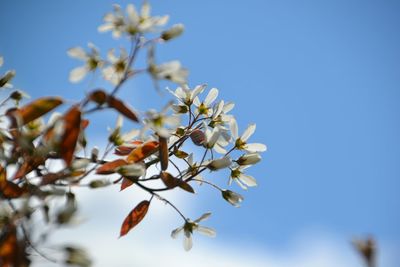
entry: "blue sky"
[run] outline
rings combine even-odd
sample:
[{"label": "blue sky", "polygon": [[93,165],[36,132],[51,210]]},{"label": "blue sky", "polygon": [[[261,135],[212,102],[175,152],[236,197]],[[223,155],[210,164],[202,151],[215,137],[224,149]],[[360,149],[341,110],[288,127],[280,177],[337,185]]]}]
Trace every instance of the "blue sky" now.
[{"label": "blue sky", "polygon": [[[257,123],[257,130],[252,140],[268,144],[268,151],[264,154],[262,163],[252,168],[251,173],[258,179],[259,187],[244,193],[246,199],[241,209],[232,209],[216,197],[198,197],[204,202],[197,214],[207,207],[215,211],[214,218],[208,223],[219,231],[219,242],[254,242],[263,246],[284,250],[293,237],[308,231],[331,233],[343,241],[359,235],[372,234],[381,242],[388,242],[400,248],[400,195],[400,121],[400,49],[400,1],[288,1],[151,1],[154,14],[167,14],[171,16],[170,24],[182,22],[187,29],[182,37],[158,49],[159,61],[178,59],[190,70],[190,86],[202,83],[219,88],[221,97],[236,102],[235,113],[242,130],[251,122]],[[103,14],[111,10],[112,1],[21,1],[1,0],[0,54],[5,57],[5,67],[18,70],[14,84],[34,97],[45,95],[62,95],[70,99],[79,99],[89,88],[89,81],[74,86],[68,82],[68,71],[80,64],[66,56],[66,49],[75,46],[85,46],[88,41],[94,42],[104,53],[110,48],[121,45],[108,34],[98,34],[97,29]],[[166,99],[160,98],[147,78],[141,78],[125,88],[122,93],[137,108],[159,107]],[[100,121],[92,132],[103,130],[114,124],[110,115],[111,122]],[[129,1],[116,1],[124,7]]]}]

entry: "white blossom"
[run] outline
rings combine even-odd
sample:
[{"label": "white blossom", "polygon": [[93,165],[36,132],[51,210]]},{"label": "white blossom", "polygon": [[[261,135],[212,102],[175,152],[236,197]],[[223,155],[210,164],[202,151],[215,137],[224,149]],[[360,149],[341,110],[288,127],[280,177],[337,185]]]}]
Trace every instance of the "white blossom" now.
[{"label": "white blossom", "polygon": [[98,31],[101,32],[112,31],[113,38],[117,38],[121,37],[125,27],[125,18],[120,6],[116,4],[113,5],[114,11],[114,12],[107,13],[104,17],[103,19],[105,23],[102,25],[98,26]]},{"label": "white blossom", "polygon": [[176,97],[179,102],[184,105],[190,106],[198,95],[203,92],[207,85],[206,84],[198,85],[192,90],[185,84],[173,91],[167,88],[167,89],[172,95]]},{"label": "white blossom", "polygon": [[169,80],[178,84],[182,84],[186,83],[188,74],[188,70],[182,67],[180,62],[178,60],[174,60],[174,61],[167,62],[159,65],[151,64],[150,63],[149,71],[153,78],[158,80],[162,79]]},{"label": "white blossom", "polygon": [[175,24],[169,29],[163,32],[162,31],[161,37],[164,41],[168,41],[175,38],[179,36],[183,33],[184,29],[184,25],[182,24]]},{"label": "white blossom", "polygon": [[248,165],[246,166],[240,166],[236,168],[231,170],[231,174],[229,180],[229,185],[231,185],[233,179],[241,188],[246,189],[248,188],[246,187],[252,187],[257,186],[257,183],[254,177],[250,176],[251,175],[244,174],[243,170],[251,166]]},{"label": "white blossom", "polygon": [[228,202],[232,205],[236,207],[239,207],[241,202],[243,201],[243,197],[241,195],[230,190],[222,190],[221,193],[222,193],[222,197]]},{"label": "white blossom", "polygon": [[68,50],[67,52],[70,57],[78,59],[86,63],[82,66],[74,68],[70,73],[69,80],[74,83],[81,81],[89,72],[94,72],[98,68],[103,67],[103,62],[100,57],[98,49],[91,43],[89,43],[88,46],[91,51],[87,52],[83,48],[79,47],[75,47]]},{"label": "white blossom", "polygon": [[240,150],[244,150],[250,153],[258,152],[262,152],[266,150],[267,149],[265,145],[260,143],[252,143],[248,144],[247,141],[249,138],[254,132],[256,128],[256,124],[250,124],[240,137],[238,137],[238,129],[237,125],[236,120],[232,119],[230,123],[231,133],[235,141],[235,147]]},{"label": "white blossom", "polygon": [[105,23],[98,27],[99,32],[103,32],[112,31],[113,38],[118,38],[125,34],[132,36],[149,32],[155,31],[157,28],[166,24],[168,20],[169,16],[150,16],[150,5],[146,2],[142,5],[140,13],[138,13],[134,5],[128,4],[126,8],[126,16],[119,5],[114,5],[114,11],[106,14],[103,19]]},{"label": "white blossom", "polygon": [[134,35],[138,33],[143,33],[155,31],[159,27],[165,25],[168,21],[169,17],[168,15],[162,16],[153,16],[155,17],[150,16],[151,7],[146,1],[142,6],[140,14],[138,14],[133,4],[128,4],[126,11],[127,13],[125,29],[126,32],[131,35]]},{"label": "white blossom", "polygon": [[110,63],[110,65],[109,65],[103,69],[103,76],[105,80],[109,81],[113,84],[116,85],[120,83],[124,77],[128,67],[128,55],[125,49],[121,48],[120,53],[118,57],[115,55],[115,51],[116,50],[112,49],[108,52],[107,57]]},{"label": "white blossom", "polygon": [[223,157],[223,158],[212,160],[207,166],[210,170],[214,171],[226,168],[230,166],[232,162],[230,158],[231,157]]},{"label": "white blossom", "polygon": [[143,131],[147,129],[145,128],[150,128],[156,132],[159,136],[165,137],[169,137],[176,129],[179,125],[180,121],[180,117],[176,115],[167,115],[166,112],[168,110],[169,106],[167,106],[163,111],[159,112],[158,112],[154,110],[150,110],[146,113],[147,117],[145,120],[146,125],[143,129]]},{"label": "white blossom", "polygon": [[261,160],[261,156],[257,153],[248,153],[250,154],[245,154],[239,157],[236,161],[237,164],[242,165],[253,165],[257,163]]},{"label": "white blossom", "polygon": [[189,219],[186,220],[184,225],[176,229],[171,232],[171,237],[175,239],[178,235],[180,233],[183,231],[184,235],[184,248],[187,252],[188,251],[192,248],[193,244],[192,237],[193,231],[197,231],[200,233],[210,237],[215,237],[216,233],[214,229],[207,227],[206,227],[199,225],[199,222],[203,221],[210,217],[211,213],[206,213],[194,221],[192,221]]},{"label": "white blossom", "polygon": [[211,105],[213,105],[212,104],[218,96],[218,89],[216,88],[212,88],[209,92],[204,101],[202,102],[201,103],[198,97],[195,98],[193,102],[196,107],[197,107],[196,112],[197,114],[201,114],[207,116],[211,116],[213,112]]},{"label": "white blossom", "polygon": [[128,177],[139,177],[145,174],[146,172],[146,170],[143,164],[137,164],[136,163],[127,165],[117,168],[117,170],[116,171],[123,176]]}]

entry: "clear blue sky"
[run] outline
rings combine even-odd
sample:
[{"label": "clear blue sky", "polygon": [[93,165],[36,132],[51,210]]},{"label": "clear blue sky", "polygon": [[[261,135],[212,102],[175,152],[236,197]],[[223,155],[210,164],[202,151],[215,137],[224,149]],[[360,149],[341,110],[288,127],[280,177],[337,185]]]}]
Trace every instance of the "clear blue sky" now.
[{"label": "clear blue sky", "polygon": [[[323,1],[176,1],[151,1],[155,14],[171,14],[170,24],[182,22],[187,28],[183,36],[160,49],[160,60],[180,59],[190,70],[190,85],[205,83],[220,89],[221,97],[236,102],[235,113],[242,129],[250,122],[257,122],[257,130],[253,139],[267,144],[269,149],[263,156],[263,162],[250,171],[258,179],[259,187],[244,194],[246,198],[242,208],[233,210],[221,201],[212,204],[218,209],[212,224],[224,238],[231,240],[252,240],[278,247],[284,245],[290,237],[306,229],[322,229],[350,239],[354,235],[370,233],[381,239],[400,244],[400,67],[400,1],[349,0]],[[113,1],[26,1],[1,0],[0,5],[0,54],[5,57],[5,68],[14,68],[18,71],[14,83],[34,97],[45,95],[62,95],[77,100],[88,87],[88,82],[72,86],[68,81],[68,72],[79,63],[67,57],[65,50],[76,45],[84,46],[91,40],[104,52],[118,44],[107,34],[98,34],[97,29],[103,14],[110,10]],[[143,103],[147,96],[157,97],[148,80],[142,79],[133,87],[124,89],[126,97],[134,95],[133,105],[143,109],[163,102]],[[124,7],[129,1],[116,1]],[[238,231],[238,226],[244,227],[248,231]]]}]

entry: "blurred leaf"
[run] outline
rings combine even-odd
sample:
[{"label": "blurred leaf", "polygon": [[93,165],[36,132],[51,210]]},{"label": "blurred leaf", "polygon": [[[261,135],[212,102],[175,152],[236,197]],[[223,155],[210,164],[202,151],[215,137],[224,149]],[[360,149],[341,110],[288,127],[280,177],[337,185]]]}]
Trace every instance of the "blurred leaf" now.
[{"label": "blurred leaf", "polygon": [[90,93],[88,97],[90,100],[100,105],[104,104],[107,100],[108,95],[105,91],[98,89],[100,90],[96,90]]},{"label": "blurred leaf", "polygon": [[100,179],[96,180],[92,180],[89,184],[89,187],[94,189],[95,188],[100,188],[108,186],[111,184],[108,180]]},{"label": "blurred leaf", "polygon": [[368,239],[362,240],[353,240],[353,244],[356,249],[359,253],[364,259],[367,264],[368,267],[374,267],[375,265],[376,248],[376,244],[375,240],[371,237],[366,238]]},{"label": "blurred leaf", "polygon": [[134,184],[135,183],[131,180],[124,177],[123,177],[120,190],[121,191]]},{"label": "blurred leaf", "polygon": [[81,129],[86,129],[90,122],[90,121],[86,119],[82,119],[81,122]]},{"label": "blurred leaf", "polygon": [[163,171],[167,169],[168,167],[169,155],[167,138],[159,136],[159,155],[161,166],[161,168]]},{"label": "blurred leaf", "polygon": [[73,106],[63,117],[65,123],[64,128],[64,133],[61,141],[60,148],[60,152],[61,156],[64,160],[67,166],[70,166],[72,162],[73,156],[77,143],[81,127],[81,112],[79,106]]},{"label": "blurred leaf", "polygon": [[19,198],[25,191],[24,189],[15,184],[10,181],[8,181],[6,175],[7,177],[6,171],[1,165],[0,168],[0,197],[6,199]]},{"label": "blurred leaf", "polygon": [[136,122],[140,122],[139,121],[138,117],[135,112],[131,109],[124,103],[120,100],[110,95],[107,101],[109,106],[113,108],[126,117]]},{"label": "blurred leaf", "polygon": [[58,180],[64,178],[66,176],[64,172],[57,172],[55,173],[48,173],[42,176],[42,179],[40,185],[45,185],[52,184]]},{"label": "blurred leaf", "polygon": [[116,169],[119,167],[126,165],[130,164],[129,163],[123,159],[118,159],[113,161],[112,161],[104,164],[96,170],[96,174],[110,174],[115,173]]},{"label": "blurred leaf", "polygon": [[66,204],[63,210],[60,211],[57,215],[57,221],[59,224],[63,224],[67,223],[71,220],[73,216],[76,212],[77,210],[77,206],[75,196],[74,194],[69,192],[69,193],[66,194],[67,199],[66,200]]},{"label": "blurred leaf", "polygon": [[62,99],[58,97],[43,97],[45,98],[40,98],[18,109],[11,113],[17,116],[21,119],[22,126],[44,115],[58,106],[63,103]]},{"label": "blurred leaf", "polygon": [[69,246],[68,246],[64,248],[65,252],[66,250],[67,256],[65,260],[65,264],[78,266],[83,267],[90,267],[92,264],[92,262],[85,251],[82,249]]},{"label": "blurred leaf", "polygon": [[115,152],[114,152],[116,155],[125,156],[131,153],[133,149],[134,149],[139,146],[143,144],[143,141],[140,140],[130,141],[131,146],[121,145],[115,148]]},{"label": "blurred leaf", "polygon": [[131,153],[134,148],[134,147],[125,146],[121,145],[121,146],[116,147],[114,153],[115,154],[121,156],[125,156]]},{"label": "blurred leaf", "polygon": [[0,260],[1,266],[11,266],[9,267],[15,266],[14,264],[18,253],[17,234],[16,229],[14,225],[8,225],[2,229],[2,233],[0,237]]},{"label": "blurred leaf", "polygon": [[149,141],[136,148],[128,155],[127,160],[129,162],[138,162],[143,160],[149,156],[154,153],[158,150],[159,143],[156,141]]},{"label": "blurred leaf", "polygon": [[182,159],[188,157],[189,154],[181,150],[176,150],[175,152],[174,150],[174,155],[179,158]]},{"label": "blurred leaf", "polygon": [[195,193],[194,189],[186,182],[184,181],[180,181],[179,185],[178,186],[182,189],[190,193]]},{"label": "blurred leaf", "polygon": [[150,202],[146,200],[140,202],[128,215],[125,219],[121,227],[120,233],[120,237],[124,236],[125,235],[134,227],[139,223],[140,223],[145,216],[148,210]]},{"label": "blurred leaf", "polygon": [[165,185],[169,188],[174,188],[179,185],[180,180],[171,175],[170,173],[164,171],[160,173],[160,175],[161,179]]}]

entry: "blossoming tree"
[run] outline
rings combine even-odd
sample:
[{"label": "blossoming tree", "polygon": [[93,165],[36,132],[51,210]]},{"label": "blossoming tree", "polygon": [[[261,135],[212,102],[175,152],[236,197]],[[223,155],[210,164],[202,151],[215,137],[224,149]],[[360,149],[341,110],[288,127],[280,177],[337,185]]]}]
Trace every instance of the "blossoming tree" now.
[{"label": "blossoming tree", "polygon": [[[261,160],[260,153],[266,150],[265,144],[248,142],[257,127],[252,123],[239,135],[238,125],[231,112],[234,107],[233,103],[217,100],[219,91],[215,88],[208,90],[205,84],[190,87],[187,83],[188,71],[177,61],[156,64],[155,48],[179,36],[184,30],[182,23],[163,30],[168,21],[168,16],[151,16],[149,3],[143,3],[139,13],[133,5],[128,5],[125,10],[114,4],[114,10],[104,16],[104,23],[97,28],[101,32],[111,32],[114,39],[127,38],[131,47],[110,50],[104,59],[96,46],[90,43],[87,50],[80,47],[71,48],[67,52],[70,57],[83,61],[83,65],[70,71],[70,82],[78,83],[87,75],[95,75],[100,72],[103,78],[111,84],[110,89],[96,88],[88,92],[83,99],[72,104],[59,97],[44,97],[25,103],[26,94],[18,90],[10,91],[0,104],[1,108],[2,126],[0,130],[0,196],[1,200],[0,221],[1,228],[0,245],[0,266],[29,266],[31,262],[30,255],[37,254],[53,262],[84,266],[90,266],[92,262],[83,250],[69,246],[63,247],[64,255],[60,258],[54,258],[42,252],[41,248],[47,238],[37,238],[42,230],[29,227],[32,214],[40,212],[43,223],[59,226],[67,225],[74,217],[78,204],[74,194],[76,187],[87,187],[92,189],[108,186],[119,186],[121,190],[133,186],[148,193],[148,198],[137,204],[121,223],[120,236],[124,236],[144,218],[153,201],[161,201],[173,208],[182,219],[184,224],[171,232],[173,239],[183,232],[185,250],[192,249],[192,235],[195,231],[210,236],[215,236],[215,230],[199,224],[210,216],[210,212],[205,213],[195,220],[186,217],[183,211],[163,195],[164,191],[181,190],[194,194],[196,186],[211,186],[229,203],[238,208],[243,199],[241,195],[228,189],[207,178],[207,173],[228,169],[230,174],[227,178],[228,186],[234,181],[243,189],[257,185],[256,180],[247,173],[247,169]],[[160,111],[152,110],[140,113],[118,97],[126,82],[142,74],[148,74],[158,89],[160,80],[167,80],[178,85],[175,90],[167,89],[173,100],[168,99],[166,105]],[[99,148],[87,146],[87,129],[90,125],[89,114],[102,112],[111,109],[120,115],[114,128],[110,132],[105,149],[101,154]],[[12,80],[17,72],[10,70],[0,77],[0,88],[12,88]],[[122,133],[122,118],[135,122],[137,127],[128,133]],[[144,51],[147,56],[147,65],[137,66],[137,56]],[[189,142],[199,147],[200,154],[190,153],[187,148]],[[55,200],[65,198],[65,206],[52,205]],[[62,113],[55,112],[61,105],[67,110]],[[100,180],[91,174],[105,177]],[[0,67],[4,59],[0,57]]]}]

